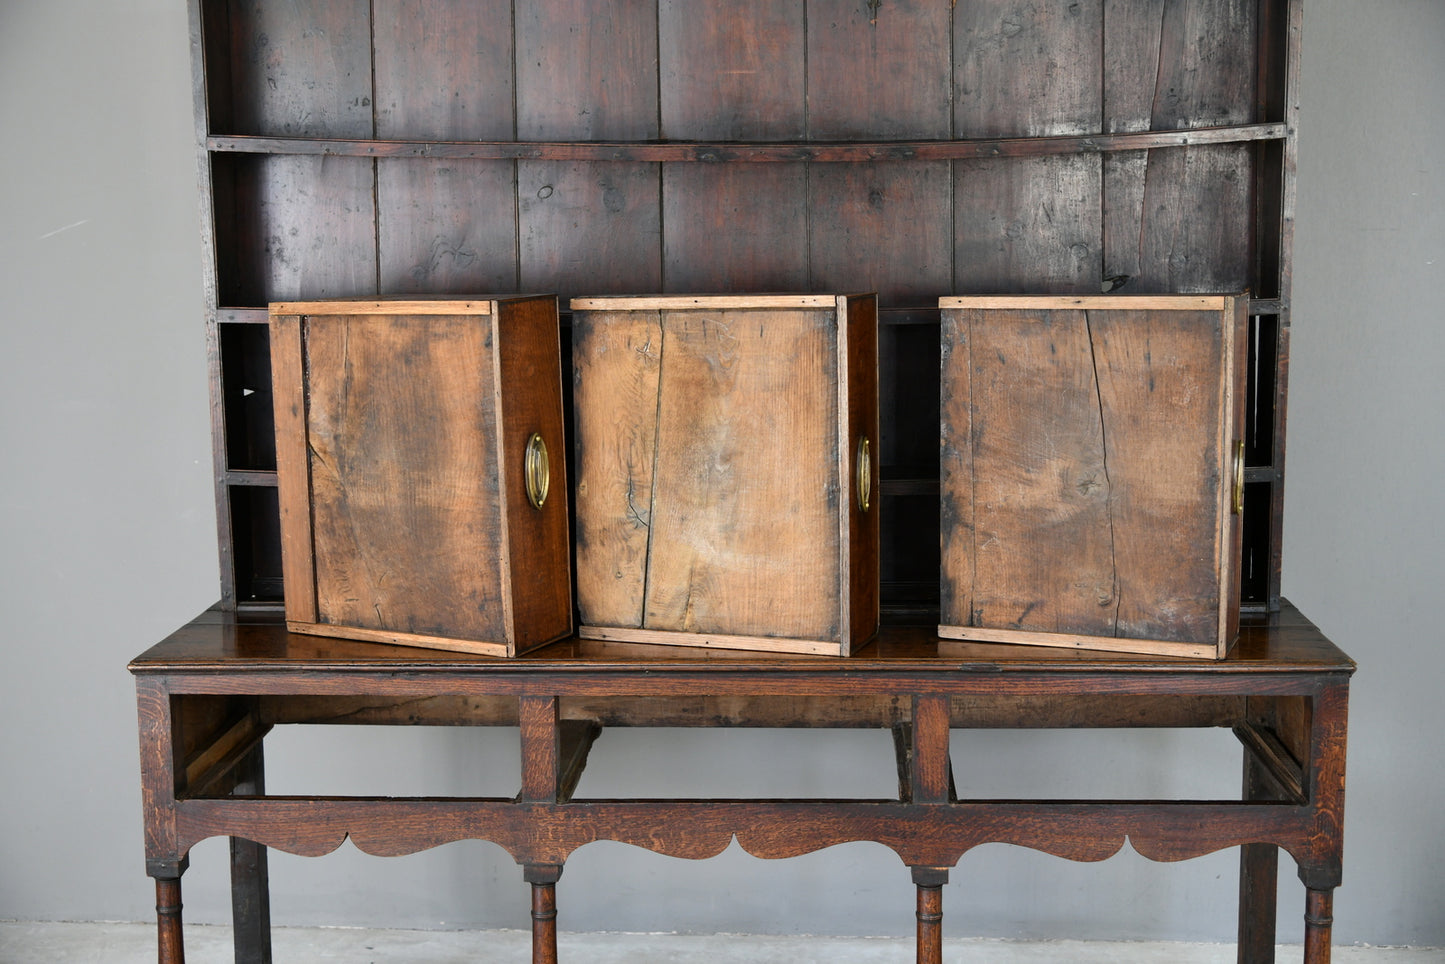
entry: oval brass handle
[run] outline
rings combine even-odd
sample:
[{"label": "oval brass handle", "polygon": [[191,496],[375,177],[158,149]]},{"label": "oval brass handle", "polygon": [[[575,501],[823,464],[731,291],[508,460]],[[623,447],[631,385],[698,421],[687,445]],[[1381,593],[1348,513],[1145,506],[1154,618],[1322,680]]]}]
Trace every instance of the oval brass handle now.
[{"label": "oval brass handle", "polygon": [[535,509],[541,509],[545,502],[549,492],[550,476],[549,459],[546,446],[540,434],[534,432],[526,442],[524,461],[524,482],[529,502]]},{"label": "oval brass handle", "polygon": [[1245,441],[1235,439],[1234,448],[1233,481],[1231,506],[1233,514],[1242,514],[1244,505],[1245,483]]},{"label": "oval brass handle", "polygon": [[858,509],[865,513],[869,511],[871,503],[872,478],[870,441],[866,436],[862,436],[859,441],[856,453],[856,484]]}]

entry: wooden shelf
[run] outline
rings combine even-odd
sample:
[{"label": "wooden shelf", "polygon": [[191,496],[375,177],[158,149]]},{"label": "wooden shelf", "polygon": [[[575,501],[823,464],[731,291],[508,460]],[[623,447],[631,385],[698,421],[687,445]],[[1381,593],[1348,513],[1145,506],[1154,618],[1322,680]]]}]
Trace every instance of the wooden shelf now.
[{"label": "wooden shelf", "polygon": [[546,141],[462,141],[316,138],[212,135],[206,139],[207,150],[220,153],[509,160],[534,160],[587,162],[771,162],[864,163],[886,161],[938,161],[1003,157],[1030,157],[1118,152],[1204,145],[1283,140],[1289,132],[1282,122],[1173,130],[1018,138],[978,138],[947,140],[816,142]]},{"label": "wooden shelf", "polygon": [[[880,457],[894,465],[929,466],[937,450],[938,298],[968,293],[1254,294],[1246,552],[1253,555],[1246,598],[1278,603],[1295,141],[1299,1],[1097,4],[1003,28],[984,6],[921,5],[871,17],[864,4],[823,22],[798,3],[735,6],[429,1],[400,20],[386,3],[190,0],[210,334],[223,595],[230,602],[274,594],[269,530],[272,414],[262,335],[269,301],[553,291],[565,302],[574,295],[874,291],[879,295]],[[885,479],[884,588],[920,580],[938,552],[937,477],[926,472]]]}]

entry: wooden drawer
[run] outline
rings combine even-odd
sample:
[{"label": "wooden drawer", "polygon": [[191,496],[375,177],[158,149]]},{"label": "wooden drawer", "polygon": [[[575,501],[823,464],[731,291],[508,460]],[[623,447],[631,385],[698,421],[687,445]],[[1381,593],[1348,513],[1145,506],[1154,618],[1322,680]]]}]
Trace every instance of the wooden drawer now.
[{"label": "wooden drawer", "polygon": [[1240,527],[1243,476],[1246,298],[1233,296],[1037,297],[941,298],[941,637],[1214,658],[1223,658],[1238,632]]},{"label": "wooden drawer", "polygon": [[577,556],[579,634],[589,638],[843,656],[875,634],[878,625],[877,322],[875,296],[814,296],[608,297],[574,299],[573,309]]},{"label": "wooden drawer", "polygon": [[550,297],[397,301],[357,300],[277,303],[269,306],[287,625],[294,631],[495,655],[514,655],[568,634],[572,625],[557,299]]}]

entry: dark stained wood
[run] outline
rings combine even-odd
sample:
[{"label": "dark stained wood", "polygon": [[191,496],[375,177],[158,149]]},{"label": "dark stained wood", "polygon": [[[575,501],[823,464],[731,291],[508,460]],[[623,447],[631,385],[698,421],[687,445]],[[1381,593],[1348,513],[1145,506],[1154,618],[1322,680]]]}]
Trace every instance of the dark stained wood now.
[{"label": "dark stained wood", "polygon": [[[1276,805],[1222,802],[1057,800],[1053,801],[975,800],[925,805],[886,800],[819,799],[815,800],[726,799],[722,800],[575,800],[565,804],[520,802],[505,798],[310,797],[202,798],[178,802],[182,843],[187,849],[214,834],[241,836],[299,856],[325,856],[347,841],[373,856],[399,856],[462,840],[486,839],[503,848],[520,863],[539,861],[560,865],[575,849],[597,840],[612,840],[677,858],[704,859],[720,854],[735,838],[746,852],[766,860],[793,857],[849,842],[869,839],[893,850],[909,866],[955,865],[967,851],[989,843],[1005,843],[1076,861],[1095,862],[1114,856],[1127,842],[1146,858],[1158,861],[1186,860],[1252,842],[1271,841],[1290,851],[1306,872],[1314,873],[1319,864],[1297,811]],[[1338,849],[1338,837],[1320,843]]]},{"label": "dark stained wood", "polygon": [[502,161],[381,159],[376,162],[377,222],[379,257],[379,291],[383,294],[458,294],[518,290],[517,228],[514,213],[514,164]]},{"label": "dark stained wood", "polygon": [[808,134],[811,140],[842,140],[948,138],[951,132],[950,49],[945,42],[919,42],[948,36],[952,7],[920,0],[898,0],[886,4],[854,3],[809,7],[807,27]]},{"label": "dark stained wood", "polygon": [[961,137],[1037,136],[1099,132],[1102,106],[1101,69],[1103,19],[1101,3],[1040,4],[1011,0],[972,0],[953,9],[955,56],[955,132]]},{"label": "dark stained wood", "polygon": [[[851,488],[852,498],[843,497],[847,507],[844,525],[846,584],[839,589],[842,605],[848,607],[848,631],[851,645],[860,645],[874,635],[880,624],[881,487],[882,441],[880,437],[878,307],[875,295],[839,298],[840,314],[837,352],[847,368],[838,375],[844,394],[838,438],[844,465],[842,490]],[[868,506],[861,505],[859,489],[865,476],[868,490]],[[860,465],[862,439],[869,441],[866,466]]]},{"label": "dark stained wood", "polygon": [[[1237,964],[1273,964],[1276,938],[1279,848],[1271,844],[1245,844],[1240,851],[1240,872],[1237,953]],[[1268,799],[1270,795],[1267,774],[1247,750],[1244,763],[1243,798],[1247,800]]]},{"label": "dark stained wood", "polygon": [[[568,641],[510,660],[397,648],[382,656],[366,644],[288,634],[277,621],[212,610],[133,662],[142,729],[148,868],[160,879],[178,878],[191,845],[219,833],[309,856],[330,852],[348,838],[368,854],[399,855],[462,839],[491,839],[521,863],[539,901],[538,953],[548,953],[555,880],[569,854],[592,840],[613,839],[681,858],[717,855],[733,840],[760,858],[794,856],[853,840],[873,840],[895,850],[923,889],[926,926],[939,908],[926,889],[940,887],[963,853],[985,843],[1012,843],[1075,860],[1105,860],[1127,842],[1151,860],[1177,860],[1248,844],[1243,873],[1264,886],[1263,848],[1283,848],[1294,857],[1312,894],[1314,963],[1328,939],[1327,893],[1339,880],[1345,716],[1351,662],[1288,605],[1279,614],[1249,616],[1240,644],[1221,662],[979,646],[971,653],[941,653],[939,640],[919,630],[892,629],[857,656],[828,660],[670,651],[578,657]],[[567,723],[565,701],[629,692],[712,695],[717,712],[776,714],[789,697],[849,693],[869,721],[900,733],[907,787],[900,800],[569,800],[576,774],[597,727]],[[225,741],[227,713],[246,706],[225,693],[275,694],[312,700],[311,718],[326,719],[325,700],[336,700],[332,720],[356,711],[358,695],[379,702],[405,691],[430,700],[445,693],[464,701],[438,704],[416,722],[475,723],[476,697],[513,697],[523,741],[523,795],[518,799],[347,797],[188,796],[165,778],[183,729],[170,722],[171,693],[181,694],[184,719],[195,721],[191,757],[212,756],[204,732]],[[1256,782],[1241,801],[954,800],[946,776],[948,728],[956,721],[1027,725],[1028,707],[1009,704],[1009,692],[1044,700],[1045,718],[1078,726],[1116,726],[1121,698],[1138,701],[1139,723],[1168,722],[1147,708],[1212,693],[1225,697],[1196,706],[1222,725],[1295,718],[1297,702],[1308,704],[1305,798],[1281,807],[1274,792]],[[906,720],[855,701],[871,690],[909,708]],[[612,710],[623,725],[647,721],[647,701],[621,702]],[[733,697],[772,694],[772,708]]]},{"label": "dark stained wood", "polygon": [[370,2],[354,0],[323,4],[280,4],[264,0],[240,0],[226,4],[206,3],[206,13],[224,21],[230,37],[230,120],[236,133],[310,137],[369,137],[373,132],[370,73]]},{"label": "dark stained wood", "polygon": [[[232,837],[230,842],[233,939],[235,964],[272,964],[270,931],[271,925],[267,852],[264,847],[248,840]],[[238,780],[232,792],[238,795],[261,795],[265,793],[263,756],[261,747],[258,743],[238,768]]]},{"label": "dark stained wood", "polygon": [[[455,139],[500,139],[515,136],[513,113],[512,13],[510,0],[373,0],[374,31],[375,111],[378,138]],[[363,64],[361,75],[364,79],[370,69]]]},{"label": "dark stained wood", "polygon": [[[687,727],[795,727],[871,728],[899,726],[909,720],[911,709],[894,696],[841,696],[619,697],[563,698],[559,714],[564,722],[611,727],[615,725]],[[1065,728],[1083,725],[1106,727],[1228,727],[1242,718],[1242,698],[1225,696],[1065,696],[995,697],[972,695],[951,698],[950,726],[973,728]],[[517,725],[516,699],[504,697],[463,697],[444,695],[409,699],[276,696],[260,700],[261,722],[268,724],[297,723],[415,725]],[[635,654],[664,647],[607,643],[609,649],[622,648]],[[746,651],[713,651],[718,655],[748,660]],[[940,656],[947,654],[951,641],[939,641]]]},{"label": "dark stained wood", "polygon": [[876,292],[882,305],[936,306],[937,297],[952,291],[951,241],[953,230],[950,207],[937,201],[948,194],[952,178],[947,163],[900,162],[859,165],[813,165],[808,174],[810,222],[809,279],[814,290],[863,290]]},{"label": "dark stained wood", "polygon": [[[1277,794],[1296,802],[1302,802],[1306,799],[1302,766],[1287,749],[1273,731],[1247,723],[1235,726],[1235,732],[1257,769],[1257,775],[1251,778],[1261,786],[1267,781]],[[1263,790],[1253,789],[1254,798],[1262,798]]]},{"label": "dark stained wood", "polygon": [[[158,878],[179,877],[183,871],[184,854],[177,845],[173,802],[182,788],[177,756],[185,750],[184,736],[172,715],[171,700],[162,680],[152,678],[136,681],[142,803],[146,814],[144,838],[148,873]],[[178,884],[174,895],[179,903]]]},{"label": "dark stained wood", "polygon": [[545,3],[517,4],[517,138],[522,141],[573,140],[586,141],[650,141],[658,137],[658,12],[655,3],[635,0],[557,0]]},{"label": "dark stained wood", "polygon": [[376,290],[375,208],[373,198],[373,162],[357,158],[276,156],[248,158],[234,172],[233,236],[218,245],[220,284],[227,303],[240,306],[264,306],[270,301],[373,294]]},{"label": "dark stained wood", "polygon": [[601,734],[603,728],[589,720],[560,720],[559,725],[559,764],[557,784],[557,802],[564,803],[572,799],[584,770],[592,745]]},{"label": "dark stained wood", "polygon": [[898,789],[898,800],[902,803],[913,803],[913,740],[911,719],[895,723],[890,727],[894,749]]},{"label": "dark stained wood", "polygon": [[670,164],[663,168],[663,290],[679,293],[788,292],[813,290],[808,274],[807,171],[803,165],[730,165]]},{"label": "dark stained wood", "polygon": [[1330,937],[1333,920],[1333,890],[1309,888],[1306,892],[1306,902],[1304,947],[1306,960],[1320,964],[1330,964],[1331,956],[1331,946]]},{"label": "dark stained wood", "polygon": [[[622,680],[666,670],[675,679],[715,678],[711,695],[760,695],[735,675],[773,671],[816,681],[787,688],[819,697],[834,689],[827,680],[850,678],[855,696],[896,691],[896,683],[939,668],[987,670],[987,686],[961,678],[948,684],[973,697],[1054,697],[1086,693],[1146,696],[1153,676],[1171,677],[1176,687],[1169,695],[1259,692],[1291,722],[1274,727],[1297,758],[1305,759],[1313,725],[1308,694],[1292,677],[1300,673],[1351,674],[1355,665],[1291,604],[1274,613],[1253,612],[1242,615],[1240,638],[1223,661],[1199,661],[1152,655],[1020,646],[939,639],[930,627],[887,625],[873,642],[844,659],[821,660],[788,654],[612,644],[600,649],[594,641],[570,637],[513,660],[411,647],[379,647],[367,643],[289,633],[279,613],[208,610],[131,661],[131,671],[141,676],[175,674],[198,678],[243,666],[257,692],[346,696],[337,692],[333,674],[366,674],[374,697],[413,689],[413,696],[435,697],[440,692],[428,679],[450,678],[456,673],[485,666],[493,696],[513,692],[505,681],[540,671],[566,673],[583,691],[592,689],[600,677]],[[614,685],[605,683],[588,695],[624,696]],[[1252,706],[1249,719],[1268,719],[1272,715]],[[1037,675],[1047,673],[1052,683],[1038,686]],[[695,694],[680,690],[669,695],[687,698]]]},{"label": "dark stained wood", "polygon": [[1085,155],[963,161],[955,162],[954,288],[956,293],[1098,293],[1103,272],[1101,212],[1097,201],[1101,188],[1101,158]]},{"label": "dark stained wood", "polygon": [[[1129,277],[1129,291],[1215,292],[1240,290],[1250,286],[1250,154],[1235,149],[1189,149],[1117,154],[1105,159],[1105,277]],[[1106,7],[1104,98],[1107,130],[1120,132],[1245,123],[1254,119],[1252,42],[1256,4],[1242,0],[1219,0],[1207,3],[1162,3],[1157,0],[1109,0]]]},{"label": "dark stained wood", "polygon": [[942,964],[942,923],[943,919],[942,888],[947,879],[947,869],[914,868],[914,877],[917,894],[916,927],[916,964]]},{"label": "dark stained wood", "polygon": [[[657,16],[655,5],[622,0],[599,3],[570,0],[564,3],[517,6],[518,137],[523,140],[646,140],[658,137]],[[520,290],[556,292],[565,298],[581,295],[652,291],[661,289],[660,167],[652,165],[557,159],[519,163],[517,174],[521,263]]]},{"label": "dark stained wood", "polygon": [[[1299,0],[1117,0],[1052,6],[1008,0],[948,5],[909,0],[809,8],[800,0],[719,5],[623,0],[594,4],[383,0],[371,6],[192,0],[197,128],[202,156],[208,311],[243,310],[279,298],[378,293],[538,289],[572,295],[650,291],[844,290],[839,278],[865,278],[887,306],[918,307],[945,293],[976,291],[1207,291],[1252,289],[1287,322],[1298,74]],[[269,498],[248,491],[267,485],[231,444],[215,453],[224,598],[238,606],[280,601]],[[909,534],[934,528],[934,512],[910,492],[933,483],[932,459],[908,463],[908,487],[893,477],[882,544],[886,610],[895,618],[931,620],[930,580],[910,570],[934,566],[932,549]],[[1249,588],[1253,603],[1277,603],[1282,486],[1274,475],[1248,500],[1263,573]],[[216,413],[216,438],[255,438],[267,428],[260,403]],[[915,449],[927,436],[907,430],[887,451]],[[1282,434],[1258,472],[1281,470]],[[214,363],[217,383],[234,367],[234,355]],[[884,343],[884,369],[903,345]],[[783,168],[735,175],[731,167]],[[1283,412],[1283,381],[1271,400]]]},{"label": "dark stained wood", "polygon": [[722,8],[701,6],[688,0],[659,0],[657,9],[660,56],[661,136],[668,139],[697,140],[799,140],[806,136],[804,67],[798,53],[806,48],[804,0],[737,0]]},{"label": "dark stained wood", "polygon": [[1103,7],[1103,83],[1105,130],[1120,131],[1199,127],[1245,123],[1255,118],[1255,39],[1257,3],[1247,0],[1105,0]]},{"label": "dark stained wood", "polygon": [[[510,599],[511,636],[515,647],[524,651],[572,632],[571,539],[566,497],[569,486],[568,461],[564,422],[558,312],[555,297],[539,297],[505,302],[506,310],[493,321],[497,371],[495,403],[500,413],[498,462],[504,487],[502,507],[506,517],[505,571],[512,580]],[[524,476],[527,445],[535,433],[547,450],[549,492],[540,508],[531,503]]]},{"label": "dark stained wood", "polygon": [[621,294],[662,290],[661,168],[656,164],[522,161],[517,166],[520,230],[520,290],[555,292],[564,299],[586,295]]},{"label": "dark stained wood", "polygon": [[918,696],[913,699],[911,770],[911,802],[926,804],[947,803],[950,798],[951,774],[949,758],[949,703],[946,698],[931,696]]},{"label": "dark stained wood", "polygon": [[518,799],[527,802],[557,802],[561,761],[561,748],[558,724],[558,699],[554,696],[522,696],[518,702],[518,719],[521,740],[522,784]]},{"label": "dark stained wood", "polygon": [[912,160],[920,161],[1110,153],[1160,147],[1281,141],[1287,136],[1287,127],[1279,122],[1177,130],[1029,137],[969,137],[956,139],[756,142],[675,140],[645,141],[507,140],[503,141],[316,138],[290,138],[216,134],[205,139],[207,149],[215,153],[325,155],[381,157],[512,159],[572,161],[721,162],[790,163],[806,161],[848,163]]},{"label": "dark stained wood", "polygon": [[556,926],[557,912],[555,886],[562,871],[561,865],[553,866],[527,864],[524,868],[524,877],[532,887],[531,917],[532,921],[532,964],[557,964],[557,935]]},{"label": "dark stained wood", "polygon": [[158,960],[163,964],[185,964],[182,921],[181,883],[179,877],[171,878],[157,877],[155,881],[157,922]]},{"label": "dark stained wood", "polygon": [[1151,151],[1143,193],[1143,223],[1137,235],[1141,254],[1134,291],[1203,292],[1238,291],[1248,287],[1250,275],[1250,152],[1244,147],[1216,146]]},{"label": "dark stained wood", "polygon": [[[190,844],[228,833],[311,854],[335,848],[349,834],[374,853],[400,853],[487,833],[515,854],[534,889],[537,960],[555,960],[555,880],[572,848],[607,837],[693,858],[721,852],[735,836],[752,853],[779,858],[858,838],[894,846],[920,886],[920,955],[932,954],[945,869],[974,845],[1008,841],[1076,859],[1104,859],[1129,840],[1145,856],[1172,860],[1241,845],[1248,945],[1263,948],[1274,853],[1290,852],[1309,891],[1308,962],[1328,959],[1330,896],[1340,877],[1346,682],[1353,665],[1278,595],[1301,0],[1121,0],[1053,5],[1011,0],[821,4],[745,2],[383,0],[332,4],[190,0],[206,256],[205,284],[225,613],[210,612],[136,660],[147,865],[175,906]],[[568,638],[515,660],[292,634],[257,607],[280,600],[277,479],[249,441],[267,432],[263,378],[242,374],[251,404],[224,401],[255,353],[225,348],[218,324],[259,322],[272,299],[524,288],[572,294],[878,289],[887,311],[877,357],[883,380],[878,513],[890,611],[929,621],[939,514],[935,393],[937,315],[916,312],[944,293],[1016,291],[1095,292],[1108,284],[1129,292],[1251,290],[1281,332],[1258,403],[1274,431],[1252,443],[1249,507],[1264,575],[1252,597],[1281,611],[1248,615],[1235,648],[1218,662],[940,640],[931,628],[892,627],[845,659],[714,651]],[[908,726],[919,698],[934,726],[1234,726],[1268,760],[1241,803],[742,801],[563,803],[597,725]],[[554,802],[245,798],[247,745],[281,720],[517,725],[520,697],[551,706],[532,734],[558,741]],[[162,913],[162,961],[180,960],[180,920]]]}]

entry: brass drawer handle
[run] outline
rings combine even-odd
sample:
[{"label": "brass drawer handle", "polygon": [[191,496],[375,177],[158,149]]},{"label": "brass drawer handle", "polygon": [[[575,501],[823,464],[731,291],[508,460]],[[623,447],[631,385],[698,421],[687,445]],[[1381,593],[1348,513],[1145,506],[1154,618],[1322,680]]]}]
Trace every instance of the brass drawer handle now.
[{"label": "brass drawer handle", "polygon": [[1245,485],[1245,441],[1235,439],[1234,448],[1233,480],[1232,497],[1232,512],[1237,515],[1242,514],[1244,505]]},{"label": "brass drawer handle", "polygon": [[529,502],[535,509],[541,509],[545,502],[549,492],[550,476],[549,460],[546,446],[540,434],[534,432],[527,441],[524,462],[524,481]]},{"label": "brass drawer handle", "polygon": [[866,436],[862,436],[859,441],[856,454],[856,483],[858,508],[865,513],[869,511],[871,503],[872,478],[870,441]]}]

